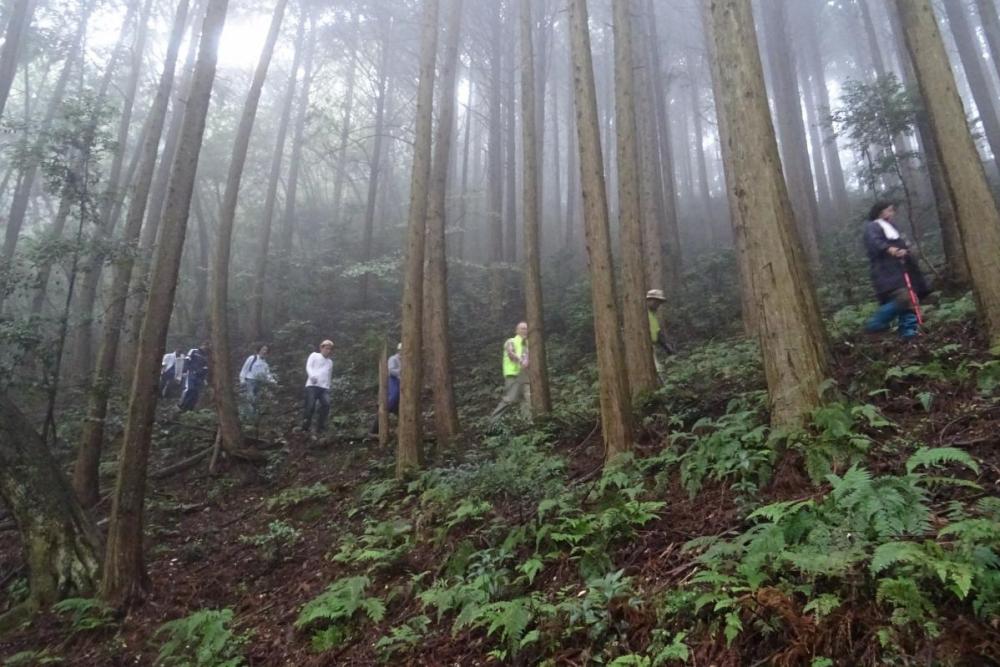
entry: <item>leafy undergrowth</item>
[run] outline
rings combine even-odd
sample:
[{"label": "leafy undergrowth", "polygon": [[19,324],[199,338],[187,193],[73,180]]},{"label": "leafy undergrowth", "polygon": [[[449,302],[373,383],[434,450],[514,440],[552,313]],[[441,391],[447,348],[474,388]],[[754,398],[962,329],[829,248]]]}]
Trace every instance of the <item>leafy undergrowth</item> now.
[{"label": "leafy undergrowth", "polygon": [[231,470],[218,479],[199,472],[157,484],[151,496],[149,559],[154,593],[148,602],[123,620],[89,600],[69,601],[0,648],[18,664],[115,665],[227,665],[440,664],[779,665],[990,664],[1000,660],[1000,495],[1000,435],[1000,363],[986,352],[974,326],[968,298],[927,309],[931,333],[915,345],[854,337],[866,309],[844,309],[830,325],[837,362],[827,401],[804,431],[776,433],[767,426],[762,381],[750,343],[712,343],[673,359],[666,387],[641,405],[642,438],[633,455],[614,461],[601,473],[601,438],[595,429],[588,370],[564,381],[560,412],[526,430],[508,426],[434,453],[433,465],[404,484],[392,480],[392,453],[356,440],[320,447],[296,435],[266,471]]}]

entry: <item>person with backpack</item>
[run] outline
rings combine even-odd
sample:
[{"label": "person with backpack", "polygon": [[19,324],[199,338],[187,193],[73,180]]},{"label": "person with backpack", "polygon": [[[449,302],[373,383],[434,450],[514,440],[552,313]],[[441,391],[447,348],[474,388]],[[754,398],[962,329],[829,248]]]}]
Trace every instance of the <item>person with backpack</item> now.
[{"label": "person with backpack", "polygon": [[872,207],[864,227],[863,239],[870,265],[870,275],[879,307],[866,324],[867,333],[876,333],[889,330],[893,321],[897,321],[897,332],[903,340],[911,340],[918,335],[918,318],[916,312],[920,300],[929,294],[930,290],[916,260],[915,255],[904,235],[894,225],[896,210],[895,204],[890,201],[878,201]]},{"label": "person with backpack", "polygon": [[277,383],[270,370],[269,365],[266,359],[269,353],[269,345],[263,344],[258,347],[256,352],[245,360],[239,374],[239,380],[244,399],[244,413],[250,419],[256,419],[258,415],[257,402],[260,393],[264,385]]},{"label": "person with backpack", "polygon": [[199,400],[201,392],[207,381],[209,372],[209,344],[203,344],[202,346],[193,348],[188,352],[185,367],[184,380],[184,389],[178,406],[181,412],[195,409]]}]

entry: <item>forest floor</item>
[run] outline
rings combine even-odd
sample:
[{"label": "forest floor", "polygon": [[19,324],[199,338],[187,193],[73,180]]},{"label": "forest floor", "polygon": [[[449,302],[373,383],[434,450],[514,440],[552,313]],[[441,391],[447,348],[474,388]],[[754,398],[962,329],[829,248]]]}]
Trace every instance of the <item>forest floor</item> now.
[{"label": "forest floor", "polygon": [[[149,600],[126,617],[74,624],[67,614],[47,614],[16,635],[0,640],[0,660],[20,653],[19,664],[152,665],[171,633],[156,630],[199,609],[231,610],[232,618],[213,632],[220,645],[215,662],[183,662],[181,655],[204,636],[166,653],[164,664],[223,665],[227,650],[250,665],[499,664],[735,665],[1000,664],[997,562],[980,571],[957,556],[965,539],[983,559],[1000,535],[947,539],[942,527],[991,517],[982,501],[1000,495],[1000,374],[964,305],[943,305],[918,344],[855,335],[862,313],[839,313],[832,326],[838,407],[818,414],[805,447],[767,434],[759,373],[749,343],[712,343],[673,359],[666,387],[640,407],[641,437],[634,459],[602,476],[602,442],[590,403],[583,397],[541,425],[469,432],[463,439],[429,455],[429,470],[405,485],[393,482],[393,455],[371,439],[344,434],[318,441],[288,430],[268,467],[253,469],[229,463],[213,476],[205,464],[150,484],[147,506]],[[850,480],[864,488],[858,469],[884,485],[876,497],[918,488],[912,504],[927,504],[923,523],[876,534],[881,510],[852,510],[837,524],[837,484]],[[182,427],[165,411],[154,467],[163,467],[209,443],[195,422]],[[955,448],[969,455],[968,463],[944,454],[925,467],[937,475],[926,479],[906,462],[921,448]],[[20,555],[15,531],[0,532],[0,572],[15,572]],[[882,549],[905,542],[925,551],[874,563]],[[763,527],[783,527],[757,561],[752,554]],[[586,397],[593,378],[586,373],[562,379]],[[942,563],[928,574],[919,561],[934,556]],[[804,532],[782,521],[815,521]],[[829,560],[804,566],[804,557],[819,558],[816,547]]]}]

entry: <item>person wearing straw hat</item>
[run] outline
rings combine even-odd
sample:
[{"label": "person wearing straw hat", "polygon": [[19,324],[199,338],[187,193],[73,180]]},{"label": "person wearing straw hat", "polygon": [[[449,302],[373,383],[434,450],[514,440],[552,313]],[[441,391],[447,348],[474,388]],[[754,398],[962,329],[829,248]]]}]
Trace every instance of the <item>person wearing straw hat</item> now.
[{"label": "person wearing straw hat", "polygon": [[674,350],[666,338],[658,312],[666,300],[663,290],[659,289],[650,289],[646,294],[647,314],[648,316],[653,353],[657,376],[662,380],[666,368],[657,352],[657,346],[666,354],[673,354]]},{"label": "person wearing straw hat", "polygon": [[319,352],[314,352],[309,355],[306,364],[307,381],[305,386],[303,430],[308,432],[312,424],[313,415],[316,414],[316,432],[320,434],[324,433],[330,408],[330,391],[332,370],[333,366],[331,357],[334,345],[332,341],[328,339],[322,342],[319,347]]}]

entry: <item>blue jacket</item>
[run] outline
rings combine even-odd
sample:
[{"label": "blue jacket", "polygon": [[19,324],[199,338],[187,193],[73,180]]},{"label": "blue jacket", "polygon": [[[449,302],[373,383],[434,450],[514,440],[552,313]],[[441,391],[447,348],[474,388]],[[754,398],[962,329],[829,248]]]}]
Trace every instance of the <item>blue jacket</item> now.
[{"label": "blue jacket", "polygon": [[893,299],[893,293],[901,289],[907,289],[903,271],[908,272],[915,292],[918,298],[922,298],[930,292],[925,279],[914,257],[910,255],[901,260],[888,254],[890,248],[910,249],[904,236],[891,240],[887,238],[881,225],[874,221],[866,221],[863,238],[870,265],[870,275],[876,296],[881,304]]}]

